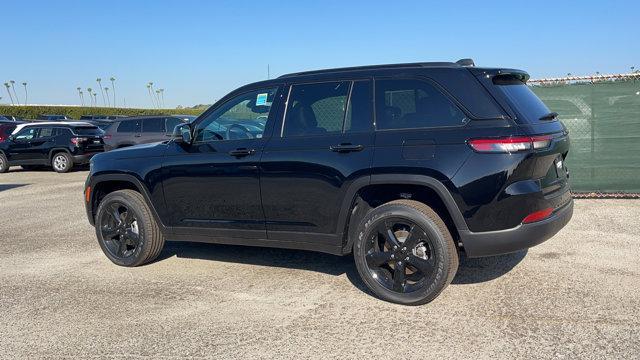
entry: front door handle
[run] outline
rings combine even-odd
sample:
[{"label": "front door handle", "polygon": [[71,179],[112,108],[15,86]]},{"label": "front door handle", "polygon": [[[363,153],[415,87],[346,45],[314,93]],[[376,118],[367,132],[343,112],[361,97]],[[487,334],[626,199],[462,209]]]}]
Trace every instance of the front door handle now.
[{"label": "front door handle", "polygon": [[338,145],[332,146],[331,145],[329,149],[334,152],[344,153],[351,152],[356,152],[360,151],[364,149],[363,145],[344,144],[340,144]]},{"label": "front door handle", "polygon": [[257,151],[254,149],[239,148],[228,152],[228,154],[235,157],[242,157],[252,155]]}]

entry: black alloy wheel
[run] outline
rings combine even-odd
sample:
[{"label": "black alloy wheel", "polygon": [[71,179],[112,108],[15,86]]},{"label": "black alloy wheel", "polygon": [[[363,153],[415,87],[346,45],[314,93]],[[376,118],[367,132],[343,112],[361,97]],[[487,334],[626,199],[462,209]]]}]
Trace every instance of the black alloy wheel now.
[{"label": "black alloy wheel", "polygon": [[137,219],[134,212],[124,204],[119,202],[111,202],[101,216],[100,226],[100,230],[102,237],[107,249],[111,255],[123,260],[134,255],[140,248],[142,239]]}]

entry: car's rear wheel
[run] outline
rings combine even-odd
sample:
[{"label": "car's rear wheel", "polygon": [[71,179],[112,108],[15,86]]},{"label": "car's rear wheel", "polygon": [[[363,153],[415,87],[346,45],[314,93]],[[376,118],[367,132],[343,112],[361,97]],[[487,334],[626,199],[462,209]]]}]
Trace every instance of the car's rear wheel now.
[{"label": "car's rear wheel", "polygon": [[365,283],[373,293],[384,300],[407,305],[418,305],[428,303],[437,297],[453,279],[457,270],[459,260],[456,246],[443,220],[428,206],[420,202],[409,200],[397,200],[382,205],[369,212],[361,222],[358,231],[358,236],[354,244],[354,257],[359,274]]},{"label": "car's rear wheel", "polygon": [[0,173],[4,173],[8,172],[9,168],[9,164],[7,159],[5,155],[4,154],[0,152]]},{"label": "car's rear wheel", "polygon": [[130,267],[142,265],[152,261],[160,254],[165,240],[161,231],[149,208],[141,194],[132,190],[120,190],[108,194],[101,202],[96,213],[95,223],[96,233],[100,246],[107,257],[115,264]]},{"label": "car's rear wheel", "polygon": [[73,159],[69,153],[63,152],[58,152],[52,156],[51,165],[56,172],[61,173],[65,173],[71,170],[73,166]]}]

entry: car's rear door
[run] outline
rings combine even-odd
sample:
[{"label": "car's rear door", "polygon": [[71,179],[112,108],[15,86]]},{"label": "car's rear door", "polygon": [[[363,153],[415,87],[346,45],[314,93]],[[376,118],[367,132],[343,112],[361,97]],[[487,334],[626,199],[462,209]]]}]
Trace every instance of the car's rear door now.
[{"label": "car's rear door", "polygon": [[283,122],[265,148],[261,162],[261,190],[269,240],[307,242],[309,247],[320,250],[340,246],[343,225],[340,221],[348,216],[341,213],[350,186],[356,181],[368,182],[370,165],[373,149],[371,81],[364,79],[357,81],[348,80],[311,83],[294,83],[289,87],[287,105]]},{"label": "car's rear door", "polygon": [[137,142],[138,143],[148,143],[167,140],[165,135],[166,133],[165,118],[161,117],[155,117],[153,118],[148,118],[142,119],[142,130],[141,135]]}]

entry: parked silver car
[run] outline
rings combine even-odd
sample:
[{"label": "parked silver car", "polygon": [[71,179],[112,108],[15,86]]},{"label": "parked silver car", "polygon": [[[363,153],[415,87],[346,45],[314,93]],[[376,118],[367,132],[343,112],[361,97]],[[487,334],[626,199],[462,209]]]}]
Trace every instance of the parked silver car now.
[{"label": "parked silver car", "polygon": [[172,116],[145,116],[143,117],[132,117],[114,120],[111,124],[104,128],[105,134],[103,138],[106,151],[118,148],[126,147],[140,144],[156,142],[168,140],[176,126],[186,121],[182,117]]}]

